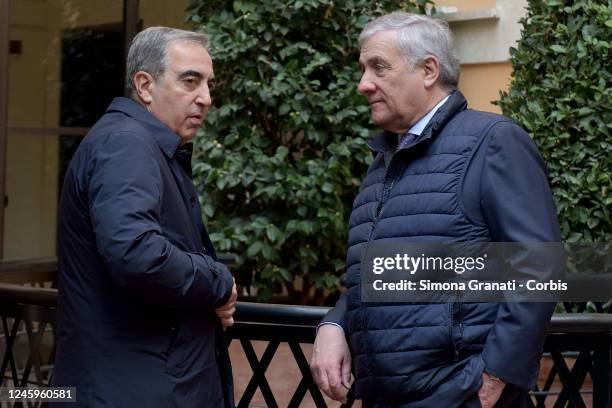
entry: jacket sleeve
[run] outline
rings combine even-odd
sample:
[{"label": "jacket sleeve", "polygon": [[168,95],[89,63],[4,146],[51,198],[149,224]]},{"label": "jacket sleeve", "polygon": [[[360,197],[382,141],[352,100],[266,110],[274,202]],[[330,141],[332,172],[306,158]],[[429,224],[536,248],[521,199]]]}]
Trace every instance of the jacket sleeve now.
[{"label": "jacket sleeve", "polygon": [[347,302],[347,293],[345,290],[340,296],[334,307],[330,310],[322,320],[318,327],[327,324],[331,324],[336,325],[343,329],[345,335],[348,335],[346,320]]},{"label": "jacket sleeve", "polygon": [[209,310],[223,305],[230,296],[233,283],[231,274],[227,268],[203,253],[190,253],[179,249],[163,236],[161,227],[162,201],[162,176],[160,167],[152,146],[133,133],[119,132],[107,136],[105,140],[97,145],[90,168],[89,195],[90,216],[98,250],[104,261],[112,279],[120,286],[149,301],[169,307]]},{"label": "jacket sleeve", "polygon": [[[521,128],[511,122],[502,122],[495,125],[488,136],[489,140],[482,171],[481,186],[481,208],[494,242],[542,243],[543,242],[560,242],[560,230],[552,195],[548,184],[545,166],[533,142]],[[488,372],[524,389],[531,389],[535,383],[539,369],[539,362],[547,328],[556,303],[530,303],[506,302],[500,304],[497,317],[488,336],[482,354]],[[560,265],[539,262],[541,254],[527,244],[524,250],[505,257],[509,267],[527,275],[533,275],[534,270],[538,277],[555,276],[553,269]]]}]

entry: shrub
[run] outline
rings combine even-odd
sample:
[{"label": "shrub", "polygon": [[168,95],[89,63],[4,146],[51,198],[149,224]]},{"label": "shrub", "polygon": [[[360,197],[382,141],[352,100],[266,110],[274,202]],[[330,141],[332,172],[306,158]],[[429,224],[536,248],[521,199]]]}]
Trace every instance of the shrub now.
[{"label": "shrub", "polygon": [[527,16],[522,19],[523,33],[516,49],[511,49],[511,58],[514,72],[509,91],[501,95],[500,105],[504,113],[526,128],[540,148],[548,167],[551,184],[557,205],[563,238],[568,242],[585,241],[611,242],[612,226],[610,215],[612,182],[611,169],[612,145],[609,133],[612,125],[610,55],[610,43],[612,39],[612,7],[609,1],[530,0]]},{"label": "shrub", "polygon": [[357,38],[365,23],[375,16],[396,9],[424,12],[429,1],[380,1],[352,0],[337,2],[331,0],[257,1],[191,0],[189,8],[190,20],[211,37],[211,48],[218,84],[213,92],[214,106],[208,115],[206,128],[196,144],[194,172],[206,219],[212,231],[211,238],[219,250],[238,254],[238,283],[257,287],[261,298],[277,293],[284,287],[294,303],[305,303],[312,288],[316,291],[311,303],[321,303],[325,289],[336,288],[345,261],[347,222],[353,199],[362,176],[372,156],[364,142],[370,135],[369,108],[356,89],[360,78]]}]

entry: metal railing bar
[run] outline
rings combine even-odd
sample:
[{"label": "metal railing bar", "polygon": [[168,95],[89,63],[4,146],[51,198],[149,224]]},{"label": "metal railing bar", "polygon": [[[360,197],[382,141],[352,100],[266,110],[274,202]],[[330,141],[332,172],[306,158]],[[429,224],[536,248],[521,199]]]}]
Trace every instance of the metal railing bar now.
[{"label": "metal railing bar", "polygon": [[574,368],[570,371],[563,358],[559,352],[552,352],[553,359],[558,371],[560,380],[563,385],[563,388],[556,402],[555,406],[564,406],[567,400],[571,401],[574,407],[578,408],[585,407],[585,405],[579,392],[580,387],[576,383],[572,375]]},{"label": "metal railing bar", "polygon": [[[40,352],[40,347],[44,333],[44,330],[36,333],[33,333],[31,321],[26,321],[26,328],[28,332],[28,337],[30,348],[30,352],[28,360],[28,364],[26,367],[31,363],[35,371],[35,374],[38,381],[38,386],[43,386],[44,378],[40,369],[42,362],[42,358]],[[40,322],[45,326],[49,323],[46,322]]]},{"label": "metal railing bar", "polygon": [[254,395],[257,388],[259,388],[268,406],[273,408],[277,408],[278,406],[270,387],[265,376],[265,372],[269,366],[280,344],[278,341],[271,341],[267,346],[261,359],[259,360],[250,341],[246,339],[240,339],[240,342],[253,372],[253,375],[246,388],[238,407],[247,407]]},{"label": "metal railing bar", "polygon": [[3,303],[17,303],[47,307],[48,308],[52,308],[56,307],[57,299],[57,289],[44,288],[28,287],[20,285],[4,283],[0,283],[0,298]]},{"label": "metal railing bar", "polygon": [[305,378],[302,378],[299,383],[297,388],[290,401],[287,407],[288,408],[299,408],[300,404],[303,400],[305,396],[308,389],[307,387],[306,380]]},{"label": "metal railing bar", "polygon": [[289,326],[285,327],[281,325],[266,325],[241,322],[238,310],[241,306],[237,304],[237,310],[235,319],[236,323],[225,333],[228,337],[237,339],[246,338],[253,340],[286,342],[293,341],[297,341],[301,343],[313,343],[315,336],[315,327],[301,326]]},{"label": "metal railing bar", "polygon": [[[266,304],[247,302],[238,302],[235,320],[247,323],[287,325],[294,326],[306,326],[315,327],[331,308],[325,307]],[[563,313],[554,315],[547,331],[550,334],[572,334],[587,335],[601,333],[612,333],[612,314],[584,313],[579,314]],[[3,303],[20,303],[51,308],[56,307],[57,289],[24,287],[20,285],[0,283],[0,297]]]},{"label": "metal railing bar", "polygon": [[[0,374],[3,378],[5,376],[7,368],[10,367],[11,373],[13,377],[18,377],[17,369],[13,353],[13,341],[15,337],[15,334],[21,322],[18,320],[15,322],[13,322],[13,326],[9,329],[8,323],[6,317],[2,316],[3,331],[8,334],[6,345],[6,351],[0,369]],[[14,381],[14,386],[18,386],[18,382]]]},{"label": "metal railing bar", "polygon": [[[22,336],[27,335],[27,331],[24,329],[20,330],[19,330],[16,335],[18,337]],[[45,327],[43,331],[46,333],[53,332],[53,331],[52,327],[48,326],[50,327]],[[0,333],[0,339],[4,339],[5,338],[5,334],[4,333]],[[39,331],[39,329],[33,329],[33,333],[38,333]]]},{"label": "metal railing bar", "polygon": [[271,324],[298,326],[316,326],[329,310],[330,308],[326,307],[304,306],[269,304],[246,302],[240,302],[240,309],[239,320],[243,322],[272,323]]},{"label": "metal railing bar", "polygon": [[550,390],[554,382],[555,378],[557,375],[557,370],[555,366],[553,364],[550,371],[542,391],[546,391]]},{"label": "metal railing bar", "polygon": [[[533,396],[545,396],[560,395],[562,392],[562,390],[553,390],[549,391],[530,391],[529,394]],[[591,389],[581,389],[579,393],[582,394],[593,394],[593,390]]]},{"label": "metal railing bar", "polygon": [[305,357],[299,343],[293,342],[289,342],[289,345],[295,360],[302,374],[303,378],[307,383],[309,385],[308,389],[314,401],[317,406],[324,406],[325,402],[321,393],[318,387],[314,383],[310,370],[308,362]]}]

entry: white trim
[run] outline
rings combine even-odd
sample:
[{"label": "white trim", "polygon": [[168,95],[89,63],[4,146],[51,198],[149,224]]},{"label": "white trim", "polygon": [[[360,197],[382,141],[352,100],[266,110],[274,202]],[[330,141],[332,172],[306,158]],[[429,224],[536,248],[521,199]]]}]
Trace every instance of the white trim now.
[{"label": "white trim", "polygon": [[473,21],[482,20],[496,20],[500,18],[500,10],[496,7],[492,8],[481,9],[466,11],[445,11],[445,8],[441,8],[442,12],[439,17],[444,20],[450,23]]}]

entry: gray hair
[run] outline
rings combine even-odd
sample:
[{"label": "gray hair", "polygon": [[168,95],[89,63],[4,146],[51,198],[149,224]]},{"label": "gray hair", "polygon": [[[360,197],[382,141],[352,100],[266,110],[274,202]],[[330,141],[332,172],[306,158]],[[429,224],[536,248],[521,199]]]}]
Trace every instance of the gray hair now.
[{"label": "gray hair", "polygon": [[144,71],[148,73],[156,80],[160,78],[167,68],[167,52],[168,44],[173,41],[190,41],[199,44],[207,50],[209,44],[209,40],[206,34],[166,27],[150,27],[136,34],[129,49],[127,60],[127,81],[126,81],[129,94],[134,98],[136,89],[134,82],[134,75],[139,71]]},{"label": "gray hair", "polygon": [[424,63],[428,56],[435,56],[440,62],[440,85],[449,90],[455,90],[458,84],[459,76],[459,61],[453,48],[453,36],[446,22],[423,15],[414,14],[400,11],[378,17],[367,24],[359,36],[359,43],[361,47],[375,34],[382,31],[393,30],[397,31],[396,46],[401,55],[405,57],[412,70],[419,64]]}]

